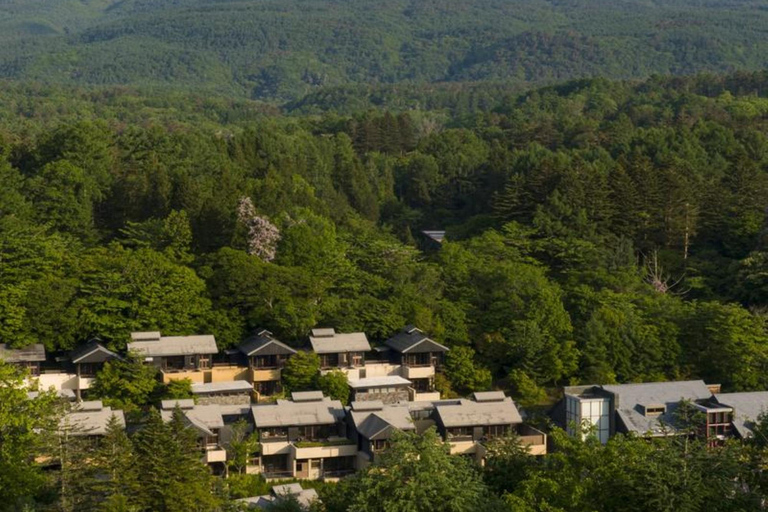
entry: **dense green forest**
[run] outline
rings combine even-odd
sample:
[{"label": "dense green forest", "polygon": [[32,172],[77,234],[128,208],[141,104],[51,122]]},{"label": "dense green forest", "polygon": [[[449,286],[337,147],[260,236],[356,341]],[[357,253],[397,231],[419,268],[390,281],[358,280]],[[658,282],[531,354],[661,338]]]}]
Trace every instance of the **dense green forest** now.
[{"label": "dense green forest", "polygon": [[144,0],[3,0],[0,4],[0,77],[68,84],[128,84],[209,89],[250,98],[295,100],[315,90],[352,84],[412,84],[501,80],[520,87],[586,77],[643,78],[653,74],[688,74],[701,71],[725,72],[740,69],[763,69],[768,63],[768,47],[764,37],[768,14],[763,3],[756,0],[469,0],[399,0],[390,2],[330,0],[199,1],[152,2]]},{"label": "dense green forest", "polygon": [[[41,341],[50,350],[66,350],[97,335],[113,349],[123,350],[130,331],[156,329],[168,334],[213,332],[222,348],[236,344],[255,327],[267,327],[286,342],[301,346],[313,325],[332,325],[341,331],[364,330],[376,343],[411,322],[453,348],[443,392],[462,392],[487,386],[491,379],[525,404],[544,403],[546,389],[569,383],[701,378],[730,390],[766,389],[768,371],[765,221],[768,147],[764,74],[743,74],[717,78],[661,79],[635,83],[588,80],[516,95],[499,95],[496,104],[469,109],[476,90],[438,91],[431,111],[370,110],[352,115],[268,115],[253,102],[188,102],[183,95],[149,99],[125,90],[72,94],[41,89],[40,95],[60,102],[63,122],[55,124],[55,114],[20,111],[28,87],[8,88],[0,117],[8,120],[0,144],[2,182],[0,220],[0,338],[15,347]],[[278,231],[267,253],[252,249],[254,221]],[[419,230],[446,228],[449,240],[438,250],[427,246]]]}]

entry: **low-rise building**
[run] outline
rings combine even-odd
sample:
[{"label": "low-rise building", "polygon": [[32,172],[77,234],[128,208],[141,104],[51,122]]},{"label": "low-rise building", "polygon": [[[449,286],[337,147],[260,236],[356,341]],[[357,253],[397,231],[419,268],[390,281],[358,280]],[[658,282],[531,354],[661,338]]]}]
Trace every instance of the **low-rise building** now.
[{"label": "low-rise building", "polygon": [[85,401],[72,403],[70,410],[64,415],[60,422],[60,430],[70,436],[85,437],[96,439],[103,437],[106,433],[110,420],[114,417],[122,428],[125,428],[125,418],[122,410],[115,410],[110,407],[106,406],[100,401]]},{"label": "low-rise building", "polygon": [[474,400],[461,399],[452,401],[448,400],[435,403],[435,412],[434,417],[438,430],[451,447],[451,453],[471,456],[482,463],[485,455],[485,442],[515,433],[532,454],[541,455],[546,453],[546,435],[530,426],[524,424],[521,416],[514,402],[502,392],[483,392],[474,394]]},{"label": "low-rise building", "polygon": [[196,430],[200,449],[203,455],[203,461],[212,466],[215,472],[224,472],[227,458],[227,454],[222,438],[224,434],[225,422],[222,408],[219,404],[198,405],[191,399],[184,399],[180,400],[165,400],[161,402],[161,415],[164,421],[171,421],[174,411],[177,407],[181,410],[188,425]]},{"label": "low-rise building", "polygon": [[257,400],[272,396],[282,391],[281,379],[282,375],[282,369],[289,358],[296,353],[294,349],[279,341],[273,337],[272,333],[264,329],[260,329],[242,343],[238,348],[241,354],[245,357],[249,371],[249,380],[253,385]]},{"label": "low-rise building", "polygon": [[310,341],[313,351],[319,355],[321,363],[321,370],[343,369],[352,380],[366,376],[360,374],[360,369],[364,372],[365,360],[365,353],[372,349],[364,332],[348,333],[337,333],[333,328],[318,328],[312,330]]},{"label": "low-rise building", "polygon": [[129,352],[137,353],[147,363],[156,366],[162,373],[164,383],[172,380],[189,379],[194,383],[212,382],[212,356],[219,352],[213,335],[171,336],[161,336],[161,332],[137,332],[131,334],[132,341],[127,347]]},{"label": "low-rise building", "polygon": [[357,461],[357,469],[362,469],[374,461],[376,456],[389,448],[392,434],[396,431],[417,431],[417,426],[412,417],[408,404],[386,405],[380,401],[369,401],[365,402],[352,402],[348,415],[353,440],[356,444],[358,450]]},{"label": "low-rise building", "polygon": [[603,443],[617,433],[634,433],[638,435],[654,437],[690,433],[690,429],[678,430],[676,412],[681,402],[687,401],[694,405],[705,403],[716,389],[700,380],[690,381],[608,385],[573,386],[565,388],[563,425],[571,435],[580,434],[584,426],[592,428],[598,439]]},{"label": "low-rise building", "polygon": [[0,359],[7,363],[27,369],[32,376],[39,376],[41,372],[41,363],[46,360],[46,355],[44,345],[39,343],[16,349],[9,347],[3,343],[0,346]]},{"label": "low-rise building", "polygon": [[408,325],[384,343],[394,354],[393,360],[401,366],[400,375],[412,383],[412,387],[416,393],[434,393],[434,380],[436,375],[443,363],[444,355],[449,349],[426,336],[421,330],[414,326]]},{"label": "low-rise building", "polygon": [[82,398],[83,391],[89,389],[96,375],[103,367],[105,362],[119,358],[118,354],[105,348],[98,340],[92,340],[87,343],[70,352],[69,356],[76,379],[74,391],[78,400]]},{"label": "low-rise building", "polygon": [[260,439],[261,453],[258,470],[267,478],[302,478],[306,479],[337,478],[355,470],[356,446],[346,435],[345,412],[341,402],[324,397],[321,391],[292,393],[292,400],[279,400],[274,404],[256,405],[252,407],[253,422]]},{"label": "low-rise building", "polygon": [[761,416],[768,413],[768,391],[752,392],[720,393],[715,394],[710,404],[712,406],[708,412],[706,428],[708,437],[718,436],[729,437],[734,436],[744,440],[754,437],[754,429]]}]

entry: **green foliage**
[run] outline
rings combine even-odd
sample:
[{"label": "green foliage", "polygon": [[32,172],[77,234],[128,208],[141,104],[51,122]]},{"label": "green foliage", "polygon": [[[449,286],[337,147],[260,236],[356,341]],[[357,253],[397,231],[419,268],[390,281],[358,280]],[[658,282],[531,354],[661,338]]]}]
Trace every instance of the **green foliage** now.
[{"label": "green foliage", "polygon": [[487,507],[493,500],[475,467],[466,458],[450,456],[448,445],[443,443],[433,428],[420,435],[413,433],[396,433],[392,439],[392,445],[374,464],[353,478],[348,491],[348,510],[357,512],[370,511],[429,511],[433,510],[454,511],[469,511]]},{"label": "green foliage", "polygon": [[445,375],[450,380],[451,388],[462,394],[466,394],[477,391],[484,391],[490,388],[492,381],[491,373],[487,369],[477,366],[474,359],[476,354],[472,348],[459,346],[452,349],[447,353],[445,361]]},{"label": "green foliage", "polygon": [[317,378],[317,387],[323,392],[325,396],[330,397],[335,400],[339,400],[344,405],[348,405],[349,402],[350,390],[346,373],[340,370],[334,370],[318,377]]},{"label": "green foliage", "polygon": [[192,381],[187,378],[185,379],[174,379],[170,381],[162,386],[162,393],[161,400],[173,400],[190,399],[194,397],[192,390]]},{"label": "green foliage", "polygon": [[42,470],[35,462],[35,457],[41,453],[51,439],[57,427],[57,413],[55,393],[43,392],[33,399],[27,398],[27,392],[31,389],[23,382],[27,374],[17,367],[0,360],[0,447],[0,510],[14,511],[23,509],[27,505],[31,505],[36,495],[40,494],[45,480]]},{"label": "green foliage", "polygon": [[88,392],[94,397],[99,398],[106,404],[116,409],[124,410],[129,413],[137,411],[150,404],[153,398],[153,394],[159,384],[157,378],[157,368],[145,365],[139,357],[130,355],[123,360],[112,360],[105,363],[102,370],[98,372]]},{"label": "green foliage", "polygon": [[299,352],[288,358],[282,371],[282,378],[284,386],[287,392],[312,390],[316,388],[318,375],[320,368],[320,358],[315,352]]},{"label": "green foliage", "polygon": [[181,411],[178,407],[174,411],[170,422],[164,423],[156,409],[151,411],[143,428],[137,435],[135,446],[141,477],[142,491],[139,497],[144,509],[172,512],[188,510],[215,510],[219,501],[212,493],[214,481],[209,468],[202,462],[197,440],[198,435],[196,430],[186,424]]}]

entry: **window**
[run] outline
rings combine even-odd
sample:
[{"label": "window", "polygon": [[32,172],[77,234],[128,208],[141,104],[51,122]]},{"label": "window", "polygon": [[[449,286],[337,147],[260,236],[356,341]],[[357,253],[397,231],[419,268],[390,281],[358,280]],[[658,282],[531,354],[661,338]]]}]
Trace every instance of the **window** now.
[{"label": "window", "polygon": [[362,353],[352,353],[351,355],[350,353],[351,359],[351,366],[363,366],[364,364],[364,357]]},{"label": "window", "polygon": [[209,369],[211,364],[210,357],[210,356],[206,354],[207,355],[200,355],[198,361],[198,368],[203,369]]},{"label": "window", "polygon": [[509,427],[505,425],[493,425],[485,428],[485,435],[490,438],[499,437],[506,435],[509,430]]}]

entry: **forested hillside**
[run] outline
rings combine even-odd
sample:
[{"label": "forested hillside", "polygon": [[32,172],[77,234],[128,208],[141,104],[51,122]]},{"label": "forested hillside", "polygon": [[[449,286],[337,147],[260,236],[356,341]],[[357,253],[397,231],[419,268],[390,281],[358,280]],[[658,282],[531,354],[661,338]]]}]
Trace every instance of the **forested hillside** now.
[{"label": "forested hillside", "polygon": [[0,77],[70,84],[126,84],[197,88],[261,99],[293,100],[321,88],[351,84],[465,82],[503,80],[520,88],[583,77],[643,78],[653,74],[688,74],[699,71],[725,71],[764,68],[768,62],[768,47],[764,37],[768,14],[763,3],[756,0],[550,0],[399,0],[382,3],[370,0],[266,0],[205,2],[198,0],[155,2],[143,0],[29,0],[3,0],[0,4]]},{"label": "forested hillside", "polygon": [[[766,203],[768,151],[765,75],[736,75],[716,80],[694,78],[634,84],[594,80],[501,97],[497,104],[459,114],[449,109],[395,113],[374,110],[350,116],[244,116],[252,104],[186,104],[169,97],[142,98],[118,91],[62,100],[60,110],[81,121],[56,124],[47,116],[24,118],[18,107],[25,95],[3,103],[7,129],[0,140],[0,339],[16,347],[42,341],[48,350],[69,349],[97,335],[113,349],[123,350],[130,331],[159,330],[166,334],[213,333],[222,348],[238,343],[252,328],[265,327],[294,346],[304,342],[311,326],[330,325],[340,331],[363,330],[377,342],[413,322],[452,349],[443,391],[464,392],[489,386],[491,378],[525,405],[545,401],[544,389],[572,382],[620,382],[699,377],[732,390],[768,388]],[[267,220],[279,230],[279,242],[267,251],[254,248],[251,227]],[[420,229],[447,229],[447,242],[438,249],[425,246]],[[469,101],[458,91],[458,104]]]}]

